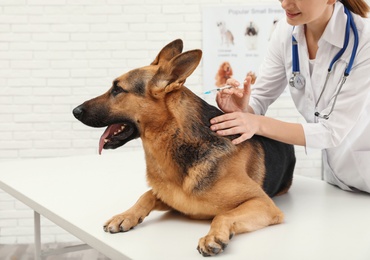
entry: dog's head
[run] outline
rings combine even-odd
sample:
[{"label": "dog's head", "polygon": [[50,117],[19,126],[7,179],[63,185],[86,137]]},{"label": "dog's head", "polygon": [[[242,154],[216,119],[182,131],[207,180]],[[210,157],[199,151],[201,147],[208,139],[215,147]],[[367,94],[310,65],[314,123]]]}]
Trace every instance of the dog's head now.
[{"label": "dog's head", "polygon": [[254,22],[251,21],[249,25],[249,26],[246,27],[246,30],[245,35],[251,36],[255,36],[258,35],[258,31],[257,27],[256,27]]},{"label": "dog's head", "polygon": [[193,72],[200,62],[202,54],[201,50],[193,50],[182,53],[183,45],[182,40],[178,39],[165,46],[150,65],[129,71],[114,80],[110,89],[102,95],[85,102],[73,110],[74,116],[83,123],[92,127],[107,127],[100,139],[99,144],[99,154],[103,149],[114,149],[123,145],[129,141],[134,139],[140,137],[144,125],[154,121],[156,117],[164,116],[163,109],[164,100],[168,94],[181,89],[186,79]]},{"label": "dog's head", "polygon": [[225,61],[225,62],[222,63],[219,68],[219,72],[223,74],[224,75],[232,76],[231,75],[233,74],[232,69],[230,63]]},{"label": "dog's head", "polygon": [[219,29],[224,29],[226,27],[226,23],[224,21],[220,21],[218,22],[217,23],[217,27],[221,28]]}]

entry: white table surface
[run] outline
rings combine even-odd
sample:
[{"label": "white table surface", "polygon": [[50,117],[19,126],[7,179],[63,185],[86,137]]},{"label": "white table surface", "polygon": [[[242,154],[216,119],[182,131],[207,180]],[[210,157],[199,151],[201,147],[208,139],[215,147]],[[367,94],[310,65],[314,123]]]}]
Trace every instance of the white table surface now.
[{"label": "white table surface", "polygon": [[[208,232],[210,221],[190,220],[178,214],[166,212],[154,212],[147,217],[142,224],[127,233],[111,234],[103,232],[103,223],[112,216],[125,210],[135,203],[139,196],[148,189],[145,179],[145,165],[143,151],[121,152],[100,155],[60,158],[24,160],[0,163],[0,188],[7,192],[59,226],[112,259],[204,259],[196,250],[198,239]],[[269,227],[247,234],[238,235],[233,238],[225,251],[215,258],[220,259],[285,260],[350,259],[357,260],[370,260],[370,195],[345,192],[318,180],[295,176],[292,188],[288,194],[274,198],[275,202],[285,212],[285,223]]]}]

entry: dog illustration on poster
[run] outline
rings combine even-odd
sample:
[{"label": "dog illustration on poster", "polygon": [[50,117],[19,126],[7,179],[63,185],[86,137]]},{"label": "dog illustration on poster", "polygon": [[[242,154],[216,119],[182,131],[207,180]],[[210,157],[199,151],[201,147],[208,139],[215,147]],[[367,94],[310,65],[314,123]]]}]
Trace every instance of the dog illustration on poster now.
[{"label": "dog illustration on poster", "polygon": [[227,80],[233,76],[233,71],[231,66],[229,62],[227,61],[223,61],[225,62],[222,62],[216,74],[215,80],[216,80],[215,84],[217,87],[221,87],[225,85]]},{"label": "dog illustration on poster", "polygon": [[251,79],[251,84],[253,85],[256,81],[257,77],[255,73],[256,72],[250,71],[249,71],[246,76],[248,77],[248,75]]},{"label": "dog illustration on poster", "polygon": [[226,22],[222,21],[217,23],[217,27],[218,27],[220,31],[221,41],[221,45],[226,45],[226,47],[229,47],[230,45],[234,45],[234,37],[232,33],[226,26]]},{"label": "dog illustration on poster", "polygon": [[245,32],[245,36],[246,44],[248,50],[253,50],[257,49],[258,41],[258,35],[259,31],[256,25],[252,20],[246,28]]}]

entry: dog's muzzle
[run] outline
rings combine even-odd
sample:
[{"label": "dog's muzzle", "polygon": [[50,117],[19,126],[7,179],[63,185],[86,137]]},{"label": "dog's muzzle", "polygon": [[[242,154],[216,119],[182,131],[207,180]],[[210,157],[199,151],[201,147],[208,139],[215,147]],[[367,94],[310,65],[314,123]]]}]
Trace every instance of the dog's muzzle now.
[{"label": "dog's muzzle", "polygon": [[85,102],[73,109],[72,114],[73,112],[74,117],[86,125],[93,127],[107,127],[107,128],[101,137],[99,141],[99,154],[101,154],[102,149],[114,149],[125,144],[126,143],[131,140],[140,137],[140,134],[136,124],[128,118],[121,117],[121,118],[112,116],[106,108],[106,106],[92,106]]}]

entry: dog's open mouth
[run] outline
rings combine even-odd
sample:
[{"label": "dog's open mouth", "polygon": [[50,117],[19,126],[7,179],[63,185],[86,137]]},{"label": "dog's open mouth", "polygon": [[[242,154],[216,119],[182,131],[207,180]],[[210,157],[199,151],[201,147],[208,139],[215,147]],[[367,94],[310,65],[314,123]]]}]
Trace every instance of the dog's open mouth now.
[{"label": "dog's open mouth", "polygon": [[121,123],[119,124],[113,124],[108,126],[103,134],[100,139],[99,144],[99,154],[101,154],[102,150],[105,149],[114,149],[123,145],[129,141],[133,139],[138,137],[137,134],[138,132],[136,126],[130,123]]}]

